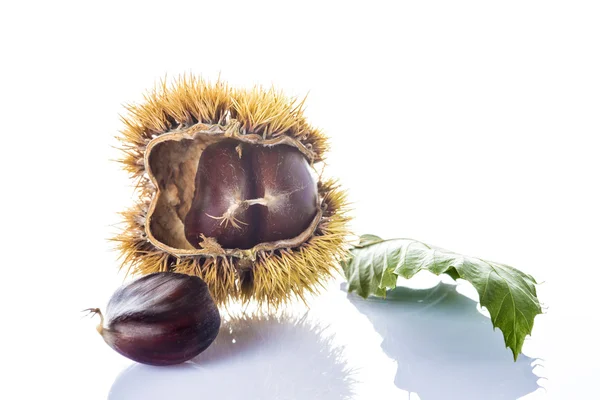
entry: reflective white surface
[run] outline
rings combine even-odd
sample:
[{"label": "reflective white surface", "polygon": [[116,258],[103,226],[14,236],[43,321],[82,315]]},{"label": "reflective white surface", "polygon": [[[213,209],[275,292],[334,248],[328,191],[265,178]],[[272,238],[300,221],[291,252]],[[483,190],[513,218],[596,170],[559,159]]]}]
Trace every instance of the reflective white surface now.
[{"label": "reflective white surface", "polygon": [[[428,280],[436,286],[424,289],[401,287],[389,292],[386,300],[370,298],[366,300],[332,287],[327,295],[315,300],[314,310],[297,317],[286,315],[270,318],[259,315],[232,318],[224,322],[218,338],[208,350],[192,361],[179,366],[163,368],[135,364],[124,369],[116,378],[110,390],[109,400],[138,399],[196,399],[199,395],[229,399],[249,398],[256,399],[349,399],[362,392],[366,395],[377,384],[369,380],[369,372],[384,372],[393,378],[386,386],[391,398],[406,398],[435,399],[515,399],[538,390],[537,377],[532,371],[536,360],[522,354],[515,364],[510,352],[504,348],[500,331],[492,331],[489,319],[478,311],[476,302],[456,291],[456,285]],[[362,346],[373,345],[374,335],[363,335],[370,327],[383,339],[378,346],[393,363],[377,365],[377,359],[358,366],[352,359]],[[355,326],[353,335],[340,338],[336,325]],[[335,312],[339,318],[328,319]],[[329,306],[335,302],[335,310]]]}]

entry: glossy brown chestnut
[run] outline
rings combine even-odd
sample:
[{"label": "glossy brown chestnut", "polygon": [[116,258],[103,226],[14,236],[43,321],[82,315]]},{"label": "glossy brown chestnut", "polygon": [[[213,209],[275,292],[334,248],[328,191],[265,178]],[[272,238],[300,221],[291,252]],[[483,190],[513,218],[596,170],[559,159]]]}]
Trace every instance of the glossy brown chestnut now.
[{"label": "glossy brown chestnut", "polygon": [[198,277],[168,272],[160,272],[144,276],[118,289],[111,298],[107,306],[105,316],[101,314],[99,309],[88,310],[101,316],[102,320],[97,329],[109,346],[124,356],[138,362],[151,365],[170,365],[184,362],[203,352],[214,340],[218,333],[221,321],[219,313],[205,283]]},{"label": "glossy brown chestnut", "polygon": [[306,230],[318,212],[318,198],[317,185],[306,159],[300,151],[294,147],[283,144],[272,146],[267,146],[244,143],[233,139],[227,139],[220,142],[210,145],[203,151],[199,161],[195,183],[195,192],[191,207],[185,219],[185,234],[188,241],[195,247],[199,248],[204,236],[214,238],[224,248],[248,249],[260,243],[271,242],[294,238]]}]

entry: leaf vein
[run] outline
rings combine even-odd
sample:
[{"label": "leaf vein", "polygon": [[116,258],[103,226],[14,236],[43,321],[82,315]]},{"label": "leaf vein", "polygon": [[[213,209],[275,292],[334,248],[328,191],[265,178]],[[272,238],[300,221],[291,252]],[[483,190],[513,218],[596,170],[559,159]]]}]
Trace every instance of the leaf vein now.
[{"label": "leaf vein", "polygon": [[530,332],[532,331],[532,327],[529,323],[528,319],[527,318],[520,309],[518,311],[522,316],[524,320],[527,325],[528,332]]},{"label": "leaf vein", "polygon": [[[508,292],[503,299],[503,300],[501,304],[501,307],[506,297],[506,296],[510,295],[513,307],[513,332],[515,332],[515,339],[514,341],[515,345],[515,349],[517,345],[516,342],[516,306],[513,293],[512,294],[511,286],[507,280],[498,273],[494,267],[491,262],[486,262],[496,273],[500,279],[506,283],[507,289]],[[497,315],[497,317],[500,312],[501,308],[500,306],[500,308]],[[507,338],[508,340],[508,335]]]},{"label": "leaf vein", "polygon": [[497,326],[496,322],[502,308],[504,302],[506,298],[509,294],[510,293],[506,293],[503,298],[498,309],[498,311],[495,318],[492,319],[492,322],[494,326]]},{"label": "leaf vein", "polygon": [[485,297],[489,281],[491,274],[494,271],[491,269],[486,279],[484,289],[482,294],[481,297],[480,301],[483,302]]}]

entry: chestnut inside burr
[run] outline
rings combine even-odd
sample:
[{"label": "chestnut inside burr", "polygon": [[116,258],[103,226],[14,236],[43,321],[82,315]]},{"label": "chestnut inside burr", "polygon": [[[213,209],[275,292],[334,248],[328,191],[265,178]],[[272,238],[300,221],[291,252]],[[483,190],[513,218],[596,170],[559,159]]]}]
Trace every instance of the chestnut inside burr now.
[{"label": "chestnut inside burr", "polygon": [[260,135],[238,132],[230,134],[221,126],[199,124],[190,128],[158,136],[148,143],[144,161],[151,183],[157,190],[153,198],[148,198],[145,231],[148,240],[156,247],[175,256],[208,255],[212,256],[253,257],[256,252],[296,247],[307,241],[317,228],[323,212],[315,174],[310,162],[312,153],[300,143],[286,136],[265,139]]},{"label": "chestnut inside burr", "polygon": [[226,139],[206,147],[200,157],[196,174],[194,196],[189,210],[184,221],[184,229],[186,238],[191,245],[201,249],[205,237],[214,238],[221,247],[228,248],[249,249],[261,243],[274,242],[295,237],[307,229],[317,214],[318,206],[317,185],[306,159],[298,149],[287,145],[267,146],[245,143],[232,139]]}]

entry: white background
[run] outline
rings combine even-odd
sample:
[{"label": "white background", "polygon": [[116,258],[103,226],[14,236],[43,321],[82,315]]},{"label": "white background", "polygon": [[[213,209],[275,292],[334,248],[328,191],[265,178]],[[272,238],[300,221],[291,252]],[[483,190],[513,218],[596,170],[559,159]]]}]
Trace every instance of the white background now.
[{"label": "white background", "polygon": [[[130,369],[121,373],[131,363],[110,350],[95,332],[95,321],[81,318],[80,309],[103,305],[124,277],[117,274],[117,256],[107,239],[117,231],[118,213],[133,202],[131,183],[113,160],[123,103],[136,102],[158,79],[192,71],[214,81],[218,76],[236,86],[274,85],[294,96],[309,94],[306,112],[311,122],[331,136],[328,175],[339,177],[354,204],[354,231],[389,237],[411,237],[457,251],[513,265],[537,277],[546,313],[536,319],[532,337],[526,341],[522,362],[513,364],[500,336],[466,299],[453,311],[435,306],[428,315],[416,310],[417,300],[387,311],[362,311],[339,290],[339,282],[333,282],[323,297],[313,301],[312,315],[328,324],[334,342],[345,345],[348,365],[354,369],[356,399],[390,398],[411,399],[498,398],[513,392],[531,399],[592,399],[598,396],[597,308],[600,230],[599,194],[600,62],[600,8],[594,1],[449,1],[288,2],[172,1],[168,2],[6,1],[0,5],[0,72],[2,204],[1,358],[0,399],[104,399],[112,388],[112,398],[205,398],[244,393],[250,398],[312,398],[340,398],[319,372],[337,367],[326,360],[311,361],[315,330],[274,329],[282,348],[259,347],[254,356],[222,356],[219,364],[198,362],[198,369]],[[526,360],[533,360],[541,389],[529,388],[532,372]],[[470,324],[486,324],[477,336]],[[458,288],[472,297],[466,284]]]}]

